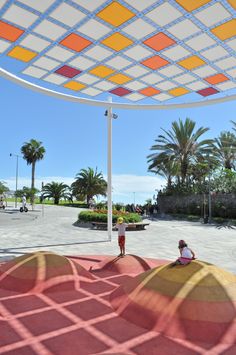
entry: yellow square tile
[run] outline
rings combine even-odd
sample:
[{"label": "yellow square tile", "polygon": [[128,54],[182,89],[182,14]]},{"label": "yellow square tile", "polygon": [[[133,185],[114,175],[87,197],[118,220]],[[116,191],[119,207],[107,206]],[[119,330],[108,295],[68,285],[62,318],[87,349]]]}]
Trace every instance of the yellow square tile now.
[{"label": "yellow square tile", "polygon": [[75,81],[70,81],[63,85],[64,87],[75,91],[78,91],[86,87],[87,86],[83,84]]},{"label": "yellow square tile", "polygon": [[37,57],[37,53],[19,46],[15,46],[12,50],[8,52],[8,56],[9,56],[22,61],[24,62],[28,62],[34,58],[36,55]]},{"label": "yellow square tile", "polygon": [[132,80],[132,78],[126,75],[122,74],[117,74],[113,76],[108,79],[110,81],[117,84],[123,84],[128,82]]},{"label": "yellow square tile", "polygon": [[117,27],[124,23],[130,19],[135,16],[135,14],[122,5],[115,1],[114,1],[96,15],[100,18],[116,27]]},{"label": "yellow square tile", "polygon": [[186,11],[190,12],[210,2],[212,0],[176,0],[177,3],[183,7]]},{"label": "yellow square tile", "polygon": [[228,0],[228,2],[236,11],[236,0]]},{"label": "yellow square tile", "polygon": [[200,58],[197,56],[191,56],[177,63],[181,66],[189,70],[199,67],[205,64],[205,61],[204,61]]},{"label": "yellow square tile", "polygon": [[223,40],[229,39],[230,38],[236,35],[236,19],[233,19],[229,21],[212,29],[211,32],[220,39]]},{"label": "yellow square tile", "polygon": [[111,48],[116,51],[119,51],[127,47],[132,44],[133,44],[133,41],[124,36],[119,33],[114,33],[114,34],[107,38],[100,43],[102,43],[108,47]]},{"label": "yellow square tile", "polygon": [[179,88],[175,88],[168,91],[168,93],[174,96],[179,96],[184,95],[190,92],[189,91],[189,90],[186,89],[182,87],[177,87]]},{"label": "yellow square tile", "polygon": [[104,78],[105,77],[106,77],[111,74],[115,72],[115,71],[108,67],[101,65],[94,68],[95,69],[90,70],[90,73],[96,76]]}]

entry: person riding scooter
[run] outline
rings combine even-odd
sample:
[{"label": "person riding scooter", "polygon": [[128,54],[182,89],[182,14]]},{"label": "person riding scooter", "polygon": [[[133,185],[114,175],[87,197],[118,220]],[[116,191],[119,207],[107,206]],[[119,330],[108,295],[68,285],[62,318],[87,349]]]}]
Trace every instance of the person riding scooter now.
[{"label": "person riding scooter", "polygon": [[26,205],[26,197],[24,194],[22,197],[22,207],[20,207],[20,212],[24,212],[22,211],[28,212],[28,209]]}]

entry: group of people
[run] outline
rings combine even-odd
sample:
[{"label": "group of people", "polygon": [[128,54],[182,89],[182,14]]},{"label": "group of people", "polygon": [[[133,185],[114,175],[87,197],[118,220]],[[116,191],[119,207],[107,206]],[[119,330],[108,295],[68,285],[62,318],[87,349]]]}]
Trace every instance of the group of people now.
[{"label": "group of people", "polygon": [[[174,262],[169,266],[173,267],[179,265],[186,265],[190,263],[191,261],[195,259],[195,253],[188,247],[187,243],[183,240],[179,240],[178,248],[179,250],[180,255],[175,262]],[[124,257],[125,255],[125,235],[126,229],[128,225],[129,224],[125,223],[123,217],[119,217],[117,220],[116,227],[118,231],[118,244],[120,249],[120,253],[117,257]]]}]

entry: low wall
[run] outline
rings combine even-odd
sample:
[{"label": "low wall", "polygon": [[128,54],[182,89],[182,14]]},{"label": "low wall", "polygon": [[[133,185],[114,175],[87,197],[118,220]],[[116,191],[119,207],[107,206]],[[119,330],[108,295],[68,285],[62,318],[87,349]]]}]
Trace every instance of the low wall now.
[{"label": "low wall", "polygon": [[[165,213],[171,214],[175,214],[179,213],[191,215],[197,215],[203,217],[204,215],[208,215],[209,207],[209,194],[198,194],[192,195],[180,195],[168,196],[158,195],[158,201],[159,211],[161,214]],[[210,199],[211,201],[212,216],[215,217],[236,218],[236,194],[211,193]]]}]

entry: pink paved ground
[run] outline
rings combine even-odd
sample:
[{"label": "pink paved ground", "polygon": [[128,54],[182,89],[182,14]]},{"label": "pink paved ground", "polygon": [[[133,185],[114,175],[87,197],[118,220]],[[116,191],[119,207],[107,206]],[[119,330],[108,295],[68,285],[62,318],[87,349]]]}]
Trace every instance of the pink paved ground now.
[{"label": "pink paved ground", "polygon": [[132,280],[134,276],[149,269],[167,262],[163,260],[148,259],[135,256],[127,256],[121,259],[110,256],[82,256],[69,258],[91,272],[94,279],[81,278],[79,288],[72,289],[70,282],[53,286],[42,292],[26,293],[19,293],[6,289],[0,289],[0,354],[31,355],[38,354],[42,355],[59,354],[63,355],[106,354],[177,355],[184,355],[207,354],[215,355],[219,354],[230,355],[236,355],[236,345],[216,345],[211,349],[207,349],[187,340],[170,338],[132,323],[119,316],[113,309],[110,302],[110,294],[120,285],[128,280]]}]

